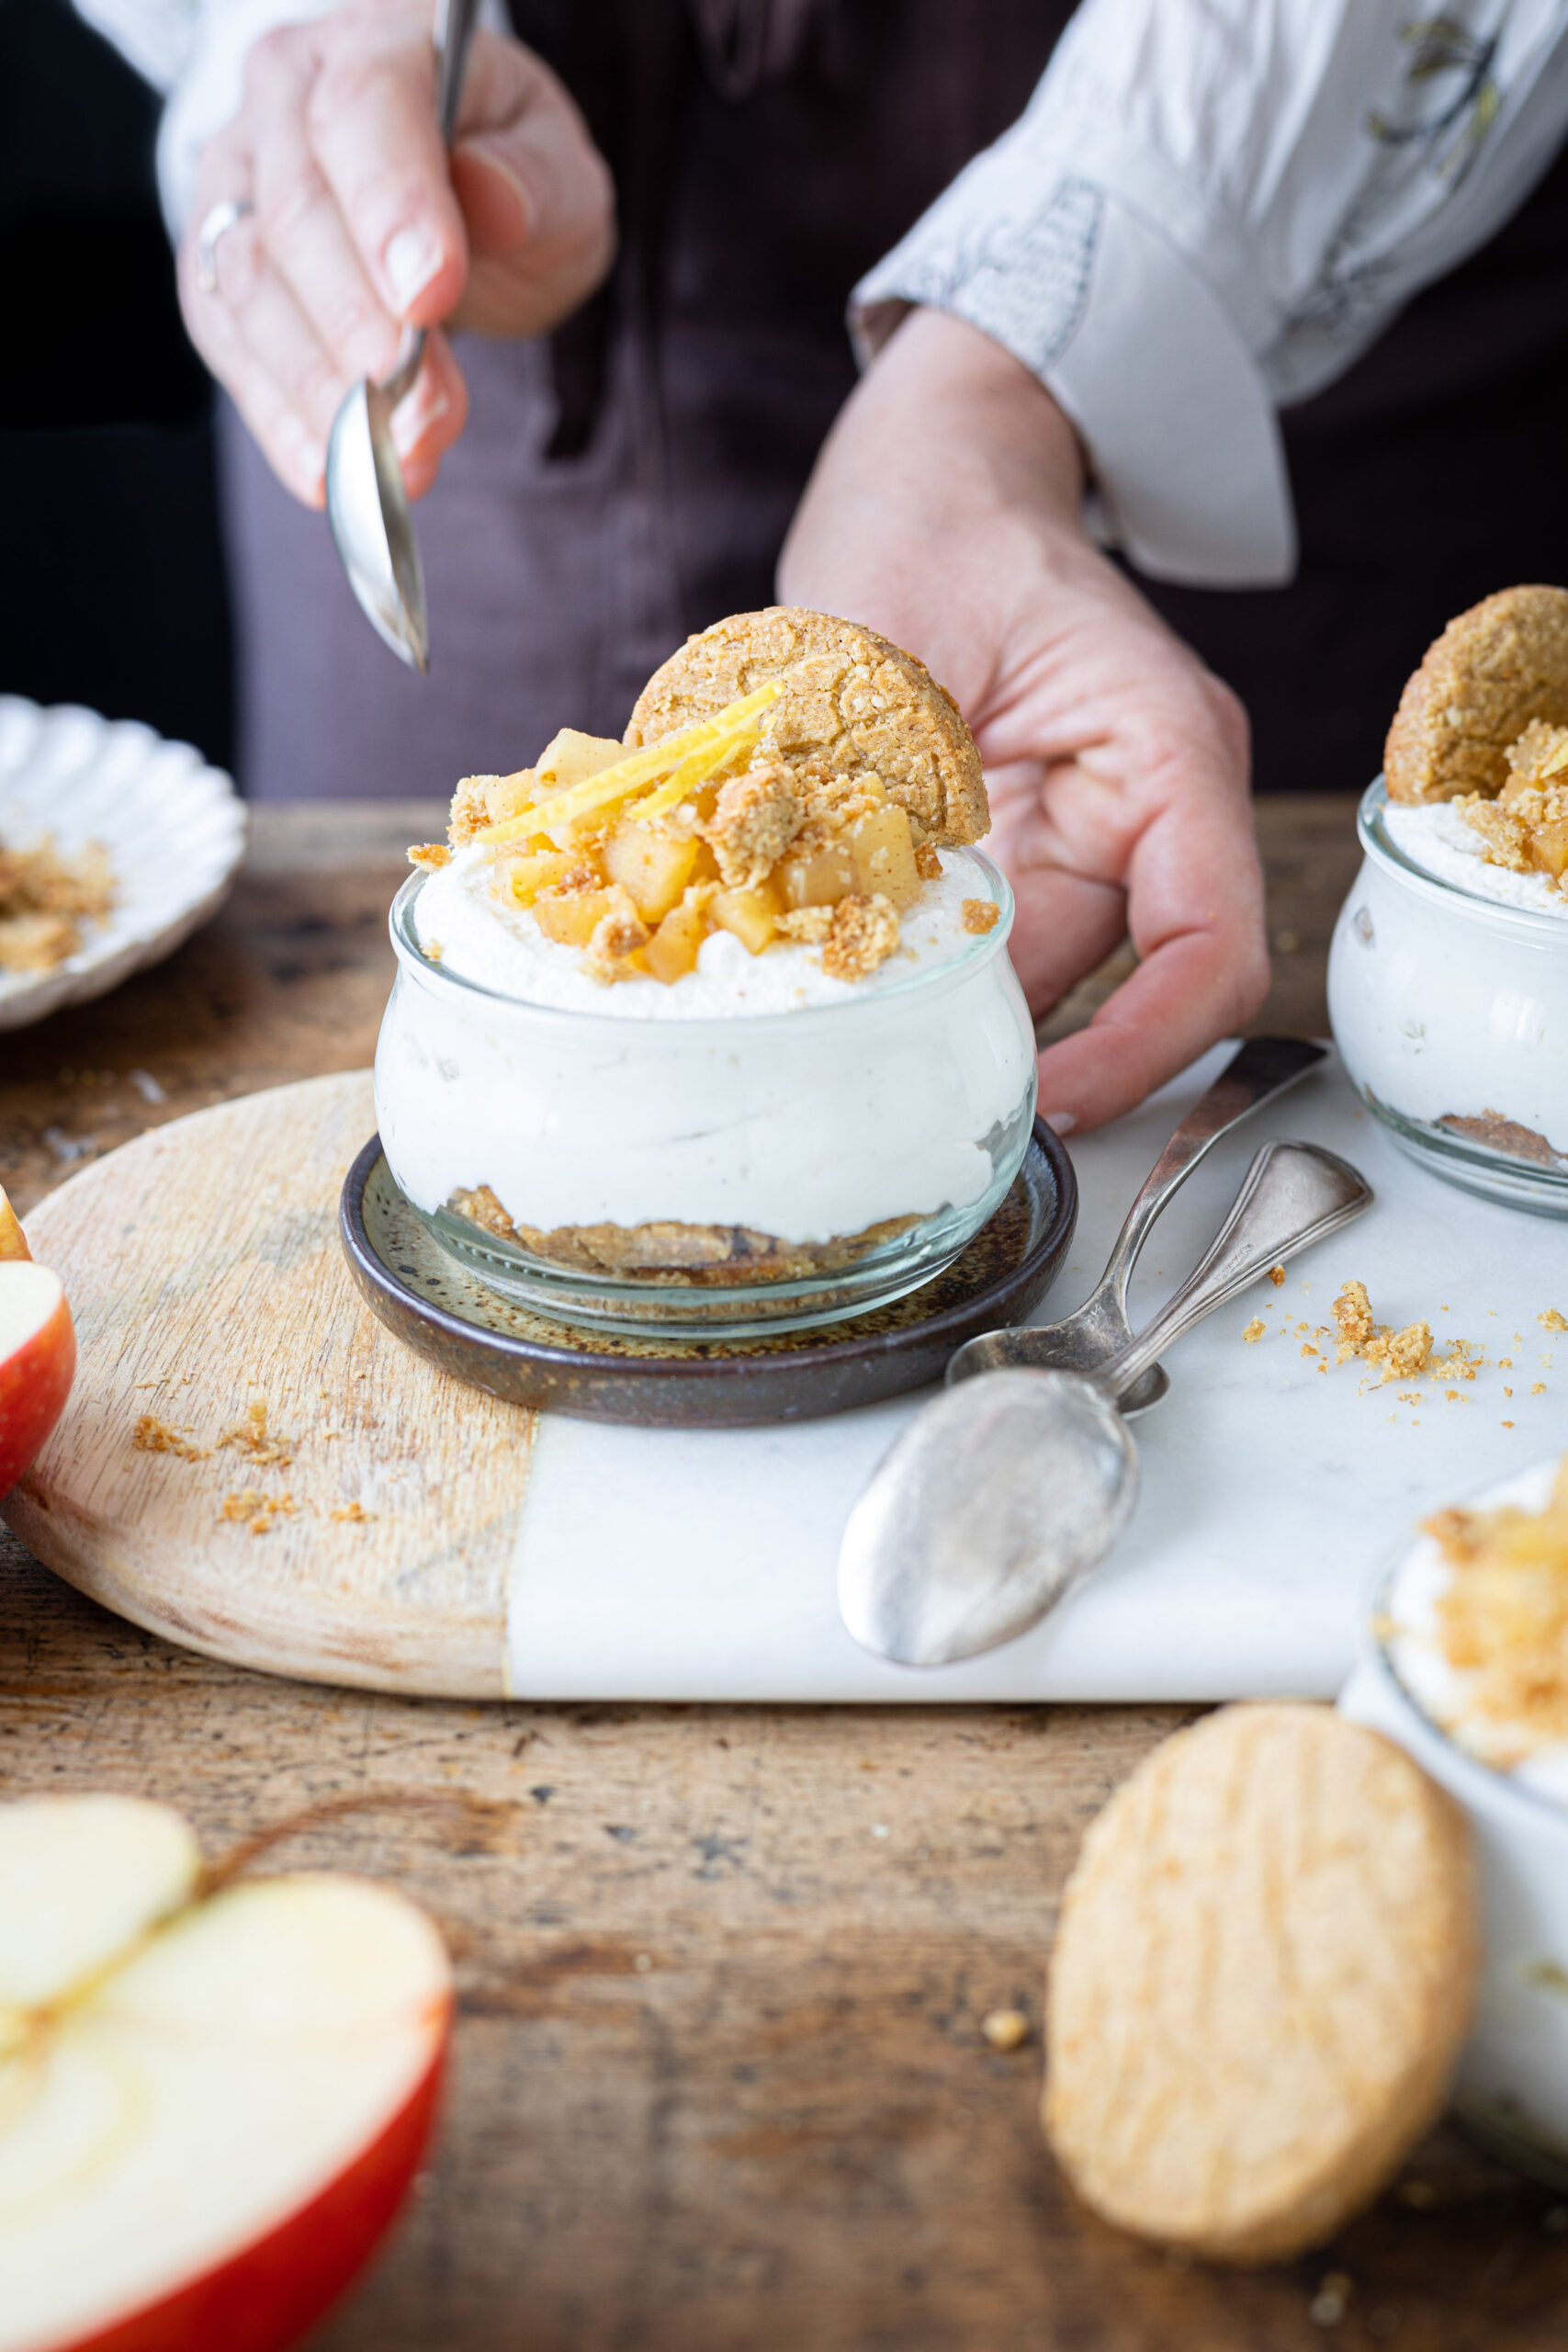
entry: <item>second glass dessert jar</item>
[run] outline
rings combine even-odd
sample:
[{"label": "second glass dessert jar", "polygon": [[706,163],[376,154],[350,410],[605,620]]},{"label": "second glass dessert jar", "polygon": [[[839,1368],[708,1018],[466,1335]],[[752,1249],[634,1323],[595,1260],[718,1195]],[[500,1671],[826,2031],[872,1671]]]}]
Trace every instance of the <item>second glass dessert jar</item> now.
[{"label": "second glass dessert jar", "polygon": [[448,971],[421,947],[412,913],[423,876],[400,889],[390,920],[399,973],[377,1047],[376,1099],[382,1146],[394,1181],[442,1246],[495,1290],[540,1314],[649,1338],[725,1340],[829,1323],[891,1303],[940,1272],[995,1212],[1015,1178],[1028,1145],[1034,1110],[1035,1047],[1030,1014],[1005,949],[1013,910],[1007,884],[987,859],[967,852],[1000,918],[946,961],[823,1006],[735,1018],[617,1018],[609,989],[604,1013],[558,1010],[498,994]]},{"label": "second glass dessert jar", "polygon": [[1365,860],[1338,919],[1329,962],[1328,996],[1335,1039],[1356,1090],[1408,1154],[1451,1182],[1513,1205],[1568,1217],[1568,914],[1540,913],[1487,899],[1422,870],[1396,849],[1384,826],[1386,797],[1381,780],[1363,797],[1358,823]]}]

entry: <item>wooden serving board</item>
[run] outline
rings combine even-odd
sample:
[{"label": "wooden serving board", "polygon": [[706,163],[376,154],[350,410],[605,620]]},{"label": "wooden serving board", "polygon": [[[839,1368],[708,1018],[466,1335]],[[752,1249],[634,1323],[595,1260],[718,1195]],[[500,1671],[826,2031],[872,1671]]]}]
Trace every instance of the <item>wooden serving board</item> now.
[{"label": "wooden serving board", "polygon": [[[381,1328],[353,1290],[335,1227],[342,1179],[374,1125],[368,1076],[322,1078],[246,1098],[154,1130],[63,1184],[27,1221],[36,1252],[62,1273],[78,1323],[82,1368],[65,1417],[6,1515],[43,1563],[134,1622],[233,1663],[331,1682],[475,1698],[862,1702],[1213,1699],[1280,1691],[1332,1696],[1349,1668],[1373,1574],[1424,1514],[1562,1448],[1562,1374],[1546,1310],[1568,1306],[1535,1245],[1538,1220],[1461,1194],[1402,1159],[1330,1061],[1215,1150],[1163,1216],[1133,1289],[1135,1324],[1208,1244],[1253,1152],[1269,1135],[1305,1135],[1352,1159],[1378,1194],[1369,1216],[1191,1333],[1173,1361],[1171,1395],[1137,1426],[1142,1498],[1112,1557],[1032,1633],[985,1657],[928,1672],[897,1668],[857,1648],[836,1609],[836,1552],[854,1497],[920,1399],[901,1396],[821,1419],[755,1428],[627,1428],[502,1402],[437,1369]],[[1059,1315],[1088,1294],[1137,1182],[1230,1049],[1223,1046],[1123,1122],[1077,1142],[1079,1229],[1041,1314]],[[1421,1315],[1484,1351],[1475,1382],[1392,1395],[1324,1356],[1327,1300],[1353,1274],[1395,1323]],[[260,1405],[290,1459],[260,1461],[223,1436]],[[143,1415],[175,1432],[187,1453],[148,1451],[135,1440]],[[1267,1324],[1268,1347],[1247,1344],[1252,1317]]]},{"label": "wooden serving board", "polygon": [[[153,1130],[74,1177],[31,1213],[26,1227],[33,1254],[61,1273],[76,1320],[80,1368],[68,1410],[36,1466],[5,1504],[8,1522],[41,1561],[107,1607],[190,1648],[275,1672],[415,1692],[502,1696],[506,1577],[537,1417],[443,1375],[389,1340],[358,1300],[342,1258],[335,1223],[342,1176],[375,1125],[370,1074],[357,1072],[303,1081],[224,1104]],[[222,1436],[260,1404],[290,1460],[265,1462]],[[199,1459],[136,1442],[143,1416],[176,1432]],[[292,1509],[246,1512],[245,1492]]]}]

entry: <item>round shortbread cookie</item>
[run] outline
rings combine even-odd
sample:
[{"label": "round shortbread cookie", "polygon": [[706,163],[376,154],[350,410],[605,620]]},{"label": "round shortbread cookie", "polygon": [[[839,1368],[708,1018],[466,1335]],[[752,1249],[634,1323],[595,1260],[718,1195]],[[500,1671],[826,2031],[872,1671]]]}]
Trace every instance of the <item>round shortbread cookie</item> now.
[{"label": "round shortbread cookie", "polygon": [[1065,1896],[1047,2000],[1048,2075],[1043,2118],[1052,2146],[1085,2201],[1119,2226],[1215,2260],[1249,2264],[1286,2257],[1324,2240],[1377,2192],[1439,2109],[1471,2011],[1480,1954],[1472,1868],[1466,1820],[1400,1748],[1322,1705],[1262,1703],[1229,1707],[1169,1739],[1140,1766],[1092,1825]]},{"label": "round shortbread cookie", "polygon": [[636,749],[718,712],[729,703],[776,678],[784,692],[769,718],[770,749],[788,764],[816,763],[834,775],[874,772],[891,797],[919,820],[929,840],[958,846],[984,836],[990,821],[979,756],[957,706],[918,660],[866,628],[803,608],[773,607],[729,617],[691,639],[656,672],[636,704],[624,741]]},{"label": "round shortbread cookie", "polygon": [[1384,777],[1390,797],[1405,802],[1431,802],[1473,792],[1494,797],[1509,779],[1505,753],[1532,718],[1568,725],[1568,590],[1529,584],[1496,593],[1450,622],[1406,684],[1384,747]]}]

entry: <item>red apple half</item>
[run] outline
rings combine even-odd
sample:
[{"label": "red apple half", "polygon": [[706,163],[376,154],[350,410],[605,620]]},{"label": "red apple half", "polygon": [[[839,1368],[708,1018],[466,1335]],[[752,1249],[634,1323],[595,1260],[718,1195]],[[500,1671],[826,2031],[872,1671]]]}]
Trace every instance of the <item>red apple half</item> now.
[{"label": "red apple half", "polygon": [[0,1185],[0,1261],[30,1259],[30,1253],[21,1227],[11,1205],[4,1187]]},{"label": "red apple half", "polygon": [[0,1806],[0,2352],[269,2352],[295,2342],[356,2274],[393,2220],[431,2135],[452,2008],[450,1963],[433,1923],[396,1893],[354,1878],[312,1874],[239,1881],[204,1898],[196,1841],[179,1815],[158,1804],[118,1796],[51,1796]]},{"label": "red apple half", "polygon": [[59,1278],[51,1271],[24,1258],[0,1260],[0,1498],[6,1494],[32,1463],[62,1411],[75,1373],[74,1329]]}]

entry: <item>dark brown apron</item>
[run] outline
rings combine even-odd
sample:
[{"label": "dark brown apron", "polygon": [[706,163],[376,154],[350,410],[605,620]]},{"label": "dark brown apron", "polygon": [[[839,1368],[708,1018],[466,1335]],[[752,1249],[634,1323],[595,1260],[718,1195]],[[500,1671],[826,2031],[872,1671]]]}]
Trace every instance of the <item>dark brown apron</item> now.
[{"label": "dark brown apron", "polygon": [[[254,797],[444,795],[460,773],[523,764],[563,722],[618,735],[642,680],[690,630],[771,599],[776,551],[821,439],[854,379],[842,319],[849,289],[963,165],[1021,112],[1070,10],[1056,0],[512,0],[518,30],[564,74],[615,172],[623,242],[612,284],[551,339],[510,345],[463,339],[472,421],[418,516],[431,606],[433,674],[413,678],[378,644],[348,596],[324,525],[279,491],[231,413],[223,420],[226,505],[240,648],[241,782]],[[1274,593],[1150,592],[1254,710],[1261,786],[1351,786],[1370,775],[1401,679],[1449,612],[1513,578],[1562,576],[1564,478],[1555,393],[1568,351],[1568,175],[1562,164],[1489,250],[1417,301],[1348,379],[1286,421],[1304,557],[1297,584]]]}]

